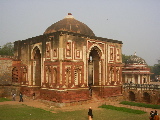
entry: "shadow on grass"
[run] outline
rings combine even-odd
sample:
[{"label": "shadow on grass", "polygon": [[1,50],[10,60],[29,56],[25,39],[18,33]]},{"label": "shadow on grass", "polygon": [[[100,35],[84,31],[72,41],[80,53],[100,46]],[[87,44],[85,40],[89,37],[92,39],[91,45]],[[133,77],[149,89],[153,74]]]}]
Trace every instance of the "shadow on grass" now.
[{"label": "shadow on grass", "polygon": [[128,108],[122,107],[117,107],[110,105],[103,105],[99,107],[102,108],[109,109],[113,110],[125,112],[135,114],[143,114],[147,112],[145,112],[140,110],[136,110]]}]

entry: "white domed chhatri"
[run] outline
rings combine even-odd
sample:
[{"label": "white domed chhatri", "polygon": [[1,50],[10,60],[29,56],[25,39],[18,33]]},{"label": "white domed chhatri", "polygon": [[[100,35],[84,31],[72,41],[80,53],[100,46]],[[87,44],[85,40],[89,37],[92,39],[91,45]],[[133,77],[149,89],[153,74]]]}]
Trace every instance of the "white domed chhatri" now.
[{"label": "white domed chhatri", "polygon": [[150,72],[150,68],[148,68],[147,64],[144,59],[143,59],[140,57],[139,57],[135,54],[133,55],[128,59],[126,64],[125,65],[122,71],[123,75],[123,82],[126,83],[131,83],[140,84],[149,83],[150,81],[150,74],[153,74]]},{"label": "white domed chhatri", "polygon": [[136,55],[136,53],[130,57],[127,61],[127,64],[140,64],[147,65],[147,64],[144,59],[143,59],[140,57]]}]

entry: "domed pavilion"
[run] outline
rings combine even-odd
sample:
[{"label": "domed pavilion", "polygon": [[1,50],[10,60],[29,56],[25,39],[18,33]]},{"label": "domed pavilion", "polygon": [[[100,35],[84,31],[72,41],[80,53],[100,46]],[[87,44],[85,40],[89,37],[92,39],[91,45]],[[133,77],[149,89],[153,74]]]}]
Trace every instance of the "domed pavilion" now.
[{"label": "domed pavilion", "polygon": [[150,82],[150,76],[152,73],[150,72],[150,68],[148,68],[148,66],[144,59],[143,59],[140,57],[136,55],[136,52],[135,54],[130,56],[130,57],[125,64],[125,65],[122,71],[123,76],[122,80],[123,78],[123,83],[127,83],[142,84],[146,84]]},{"label": "domed pavilion", "polygon": [[37,97],[41,99],[48,100],[54,102],[58,106],[63,106],[70,105],[73,103],[82,103],[88,100],[92,99],[93,96],[106,97],[116,96],[121,95],[122,91],[122,59],[121,54],[122,42],[117,40],[107,39],[109,38],[96,37],[92,30],[85,24],[77,20],[69,13],[65,18],[55,23],[50,26],[45,30],[43,35],[41,35],[24,40],[14,41],[15,55],[16,59],[13,64],[12,77],[12,84],[19,85],[22,93],[30,97],[34,91]]}]

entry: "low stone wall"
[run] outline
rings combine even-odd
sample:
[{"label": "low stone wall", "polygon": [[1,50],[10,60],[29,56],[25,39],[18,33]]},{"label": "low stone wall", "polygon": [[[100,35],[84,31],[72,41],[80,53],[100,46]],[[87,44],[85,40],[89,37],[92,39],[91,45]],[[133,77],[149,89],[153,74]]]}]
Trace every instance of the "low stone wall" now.
[{"label": "low stone wall", "polygon": [[59,103],[51,101],[40,99],[39,100],[39,101],[45,104],[51,108],[52,106],[53,108],[56,107],[60,108],[63,107],[74,106],[79,105],[86,104],[90,103],[90,100],[79,101],[64,103]]},{"label": "low stone wall", "polygon": [[[125,101],[129,101],[133,100],[133,101],[138,102],[153,104],[160,104],[160,91],[158,90],[140,90],[136,89],[138,90],[134,89],[125,89],[123,92],[123,97]],[[134,97],[134,100],[133,99]]]},{"label": "low stone wall", "polygon": [[20,89],[20,87],[18,86],[0,86],[0,97],[11,97],[13,93],[17,95],[19,95]]},{"label": "low stone wall", "polygon": [[28,97],[32,97],[33,95],[33,93],[35,93],[35,97],[38,98],[40,98],[40,87],[32,87],[22,86],[20,90],[21,90],[22,93]]},{"label": "low stone wall", "polygon": [[79,101],[88,100],[89,98],[89,94],[88,89],[75,90],[59,91],[53,90],[41,89],[40,92],[40,98],[44,100],[52,101],[58,103],[66,103]]},{"label": "low stone wall", "polygon": [[105,97],[109,97],[116,96],[122,94],[122,87],[120,86],[112,86],[114,87],[110,86],[112,87],[105,87],[104,90],[104,94],[103,92],[104,96]]},{"label": "low stone wall", "polygon": [[104,99],[109,102],[111,101],[112,102],[120,102],[124,101],[124,98],[122,94],[116,96],[112,96],[105,98]]}]

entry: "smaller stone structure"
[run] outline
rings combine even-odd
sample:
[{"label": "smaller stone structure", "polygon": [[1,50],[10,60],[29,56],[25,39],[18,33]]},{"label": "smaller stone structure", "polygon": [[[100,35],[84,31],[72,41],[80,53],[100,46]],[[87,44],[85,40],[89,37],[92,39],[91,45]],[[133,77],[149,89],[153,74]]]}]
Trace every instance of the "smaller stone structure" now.
[{"label": "smaller stone structure", "polygon": [[140,102],[143,102],[153,104],[160,104],[160,86],[155,84],[150,84],[150,76],[152,73],[150,72],[150,68],[148,68],[147,64],[144,59],[143,59],[139,57],[135,54],[130,57],[125,65],[122,70],[122,74],[123,88],[123,92],[124,100]]},{"label": "smaller stone structure", "polygon": [[148,68],[148,66],[144,59],[140,58],[141,57],[136,56],[136,54],[133,55],[129,58],[131,59],[128,59],[126,64],[125,65],[122,70],[122,75],[123,73],[122,79],[123,83],[127,83],[142,84],[149,84],[150,80],[150,75],[154,73],[152,73],[150,72],[150,68]]},{"label": "smaller stone structure", "polygon": [[151,104],[160,104],[160,85],[152,84],[133,84],[127,83],[123,85],[123,92],[124,100],[129,101],[143,102]]}]

